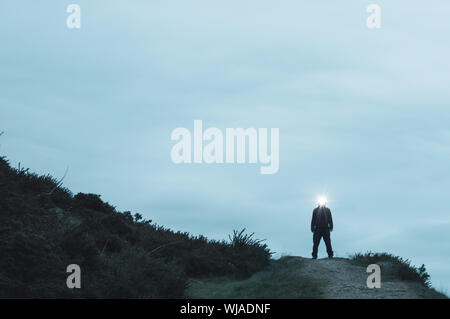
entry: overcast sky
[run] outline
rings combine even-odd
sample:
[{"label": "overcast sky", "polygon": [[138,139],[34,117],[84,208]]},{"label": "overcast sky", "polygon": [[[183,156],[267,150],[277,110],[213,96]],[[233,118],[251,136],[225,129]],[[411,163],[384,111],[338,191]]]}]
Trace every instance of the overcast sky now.
[{"label": "overcast sky", "polygon": [[[56,0],[52,1],[1,1],[0,7],[0,107],[1,155],[6,155],[13,165],[21,164],[38,173],[61,176],[69,165],[69,173],[64,182],[72,191],[97,193],[120,210],[131,210],[167,227],[224,240],[232,230],[245,227],[259,238],[266,238],[269,246],[278,254],[311,255],[312,241],[309,224],[316,197],[325,192],[336,223],[331,241],[338,256],[367,251],[390,252],[412,260],[417,265],[425,263],[437,288],[450,287],[450,237],[450,92],[449,88],[450,62],[450,2],[435,0],[431,6],[425,1],[376,1],[381,7],[381,29],[371,30],[366,27],[368,1],[240,1],[157,1]],[[259,175],[259,165],[250,164],[192,165],[172,163],[170,133],[178,126],[192,130],[195,119],[202,120],[205,128],[280,128],[280,170],[274,175]],[[71,2],[81,5],[81,29],[68,29],[66,8]],[[321,243],[319,258],[325,256],[325,248]]]}]

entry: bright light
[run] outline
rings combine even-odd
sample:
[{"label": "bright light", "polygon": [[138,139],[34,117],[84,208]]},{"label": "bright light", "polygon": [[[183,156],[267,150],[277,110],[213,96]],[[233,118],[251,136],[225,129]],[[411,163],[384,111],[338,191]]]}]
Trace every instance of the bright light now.
[{"label": "bright light", "polygon": [[318,205],[323,206],[325,206],[327,203],[327,198],[324,196],[319,196],[317,199],[317,201]]}]

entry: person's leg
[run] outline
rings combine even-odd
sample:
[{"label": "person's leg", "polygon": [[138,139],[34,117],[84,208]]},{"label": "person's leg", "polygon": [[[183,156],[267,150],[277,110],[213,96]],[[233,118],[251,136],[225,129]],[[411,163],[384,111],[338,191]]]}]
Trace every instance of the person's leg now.
[{"label": "person's leg", "polygon": [[317,258],[318,248],[320,241],[321,237],[319,232],[317,229],[313,234],[313,249],[312,256],[314,259]]},{"label": "person's leg", "polygon": [[333,252],[331,242],[330,235],[330,231],[328,230],[324,231],[323,232],[322,236],[323,236],[327,251],[329,257],[333,257]]}]

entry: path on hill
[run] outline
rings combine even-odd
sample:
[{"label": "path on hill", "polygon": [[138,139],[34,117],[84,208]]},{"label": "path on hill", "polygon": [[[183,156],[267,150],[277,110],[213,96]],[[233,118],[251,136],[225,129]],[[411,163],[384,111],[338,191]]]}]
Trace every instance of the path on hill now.
[{"label": "path on hill", "polygon": [[366,284],[367,277],[371,274],[366,272],[366,268],[361,266],[354,265],[347,259],[342,258],[324,259],[313,260],[308,258],[296,257],[291,257],[289,261],[299,263],[298,270],[299,274],[326,281],[327,285],[323,290],[324,298],[341,298],[345,299],[360,298],[364,299],[383,298],[422,298],[409,283],[399,281],[395,282],[381,282],[381,288],[377,289],[369,289]]},{"label": "path on hill", "polygon": [[219,277],[213,278],[191,279],[187,293],[187,298],[249,298],[253,299],[264,298],[318,298],[341,299],[399,299],[422,298],[436,298],[438,293],[434,292],[420,283],[403,281],[386,273],[390,265],[386,263],[380,263],[381,271],[381,288],[368,289],[366,282],[369,275],[366,271],[366,266],[355,265],[351,260],[343,258],[323,259],[313,260],[309,258],[289,256],[271,262],[271,266],[266,269],[256,273],[247,279],[241,280]]}]

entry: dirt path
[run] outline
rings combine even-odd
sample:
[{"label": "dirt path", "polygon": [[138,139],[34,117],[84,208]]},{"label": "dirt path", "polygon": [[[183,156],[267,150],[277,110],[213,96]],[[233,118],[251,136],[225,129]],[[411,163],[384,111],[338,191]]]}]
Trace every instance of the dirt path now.
[{"label": "dirt path", "polygon": [[442,298],[442,295],[418,282],[403,281],[392,273],[392,264],[387,262],[379,263],[381,270],[381,288],[368,288],[366,283],[369,275],[366,271],[366,266],[355,265],[351,260],[342,258],[325,259],[313,260],[309,258],[294,256],[286,256],[277,260],[273,260],[268,268],[254,274],[249,278],[241,280],[225,277],[204,278],[191,280],[187,292],[187,298],[241,298],[245,299],[276,298],[290,299],[305,298],[349,299],[381,299]]},{"label": "dirt path", "polygon": [[327,282],[327,286],[323,288],[324,298],[345,299],[358,298],[363,299],[386,298],[401,298],[405,299],[412,298],[424,298],[417,293],[417,290],[414,284],[399,281],[395,282],[381,282],[381,288],[377,289],[369,289],[366,284],[367,277],[371,274],[366,273],[366,268],[354,265],[347,259],[339,258],[314,260],[300,257],[291,257],[288,263],[299,263],[298,271],[300,275],[305,275],[317,279],[323,280]]}]

